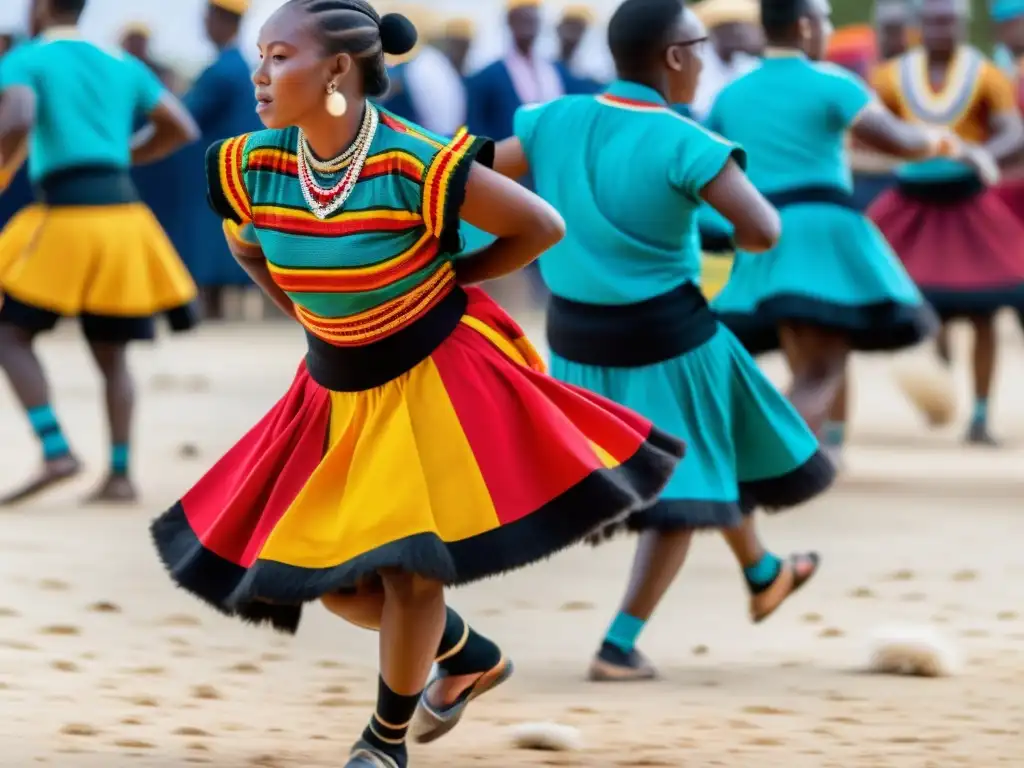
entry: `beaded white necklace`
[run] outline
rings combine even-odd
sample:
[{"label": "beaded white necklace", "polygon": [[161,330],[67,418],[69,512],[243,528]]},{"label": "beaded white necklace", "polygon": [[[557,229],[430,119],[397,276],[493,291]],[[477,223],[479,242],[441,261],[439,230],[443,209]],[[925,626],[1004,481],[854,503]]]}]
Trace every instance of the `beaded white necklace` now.
[{"label": "beaded white necklace", "polygon": [[[325,162],[315,158],[302,131],[298,131],[297,163],[300,186],[305,200],[312,213],[320,220],[326,219],[342,207],[352,192],[364,166],[379,123],[379,114],[371,104],[367,104],[362,125],[354,143],[341,155]],[[317,183],[311,168],[323,173],[333,173],[341,170],[347,163],[347,168],[343,176],[333,187],[325,188]]]}]

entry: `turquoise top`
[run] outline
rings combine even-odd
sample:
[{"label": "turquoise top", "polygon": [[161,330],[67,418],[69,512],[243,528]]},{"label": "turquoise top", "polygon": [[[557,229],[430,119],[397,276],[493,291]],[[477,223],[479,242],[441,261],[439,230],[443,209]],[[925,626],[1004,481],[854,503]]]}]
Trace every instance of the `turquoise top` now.
[{"label": "turquoise top", "polygon": [[706,123],[709,128],[744,146],[749,156],[748,176],[760,192],[769,193],[805,187],[835,187],[852,192],[852,180],[844,145],[846,131],[874,97],[868,87],[855,75],[834,64],[808,61],[801,53],[767,58],[761,66],[727,85],[716,98]]},{"label": "turquoise top", "polygon": [[75,167],[97,165],[128,168],[130,164],[130,143],[136,116],[151,113],[165,93],[163,84],[143,63],[123,52],[101,48],[78,38],[75,30],[54,28],[36,39],[15,48],[0,60],[0,91],[17,86],[32,88],[36,99],[36,122],[30,139],[28,166],[31,179],[36,181],[56,171]]},{"label": "turquoise top", "polygon": [[[275,281],[300,309],[300,319],[309,331],[332,343],[361,343],[363,337],[342,339],[339,333],[351,334],[356,324],[371,338],[403,323],[454,287],[453,256],[461,247],[459,214],[472,161],[488,143],[461,132],[453,139],[440,138],[381,109],[380,122],[361,173],[350,196],[339,210],[322,220],[314,216],[304,198],[297,174],[298,129],[264,130],[215,143],[207,153],[207,178],[211,206],[222,218],[243,226],[234,235],[258,241]],[[340,180],[340,174],[316,178],[320,187],[329,188]]]},{"label": "turquoise top", "polygon": [[699,277],[701,256],[697,222],[701,190],[720,173],[731,157],[743,164],[743,151],[673,110],[657,91],[636,83],[618,80],[599,96],[567,96],[543,105],[520,108],[513,126],[526,154],[538,193],[561,213],[567,224],[567,237],[540,258],[540,271],[554,295],[578,302],[612,305],[636,303],[667,292]]}]

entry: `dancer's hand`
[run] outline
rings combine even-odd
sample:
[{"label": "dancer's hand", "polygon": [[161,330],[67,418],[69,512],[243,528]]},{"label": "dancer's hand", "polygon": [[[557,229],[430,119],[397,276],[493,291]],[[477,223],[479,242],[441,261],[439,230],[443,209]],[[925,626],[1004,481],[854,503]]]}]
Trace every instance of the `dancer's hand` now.
[{"label": "dancer's hand", "polygon": [[959,159],[974,169],[984,184],[990,186],[997,184],[1001,178],[1001,171],[996,160],[987,150],[980,146],[965,144],[963,148],[963,154]]},{"label": "dancer's hand", "polygon": [[931,143],[931,156],[955,159],[961,159],[964,153],[964,145],[961,139],[949,129],[944,127],[934,127],[926,129]]},{"label": "dancer's hand", "polygon": [[949,129],[938,127],[929,130],[934,150],[933,157],[943,157],[962,162],[974,169],[984,184],[990,186],[999,182],[1001,175],[998,164],[992,156],[983,147],[965,142]]}]

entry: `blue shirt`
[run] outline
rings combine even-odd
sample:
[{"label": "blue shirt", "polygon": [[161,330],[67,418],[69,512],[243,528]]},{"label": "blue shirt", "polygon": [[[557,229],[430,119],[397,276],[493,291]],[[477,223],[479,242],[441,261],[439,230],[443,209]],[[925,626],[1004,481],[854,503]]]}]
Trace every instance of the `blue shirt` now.
[{"label": "blue shirt", "polygon": [[544,105],[521,108],[515,115],[514,130],[524,149],[536,183],[536,191],[562,214],[567,224],[566,238],[539,259],[542,276],[554,295],[580,302],[610,305],[636,303],[667,292],[700,276],[700,249],[696,222],[701,190],[720,173],[731,157],[743,162],[742,150],[674,111],[656,91],[636,83],[617,81],[599,96],[568,96]]},{"label": "blue shirt", "polygon": [[56,171],[80,166],[99,165],[128,168],[130,164],[130,143],[136,115],[151,113],[165,93],[164,85],[143,63],[123,52],[104,49],[73,36],[72,30],[52,30],[39,38],[15,48],[0,60],[0,91],[19,86],[31,88],[36,97],[36,122],[30,139],[28,166],[31,179],[36,181]]},{"label": "blue shirt", "polygon": [[812,186],[834,187],[852,192],[852,180],[845,150],[845,135],[849,127],[874,98],[867,85],[855,75],[834,64],[809,61],[801,54],[766,59],[761,66],[727,85],[716,98],[706,123],[708,128],[742,145],[749,155],[748,176],[761,192],[770,193]]}]

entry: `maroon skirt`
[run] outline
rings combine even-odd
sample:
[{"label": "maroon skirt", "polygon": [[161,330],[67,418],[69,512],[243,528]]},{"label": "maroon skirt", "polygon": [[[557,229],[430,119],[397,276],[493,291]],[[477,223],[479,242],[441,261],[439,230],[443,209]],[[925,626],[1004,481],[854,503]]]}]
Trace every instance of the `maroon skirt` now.
[{"label": "maroon skirt", "polygon": [[1016,178],[1014,179],[1005,181],[993,188],[993,191],[1010,211],[1016,216],[1019,221],[1024,222],[1024,178]]},{"label": "maroon skirt", "polygon": [[1024,310],[1024,223],[1016,217],[997,190],[966,187],[959,192],[935,184],[935,193],[923,193],[921,188],[904,185],[887,191],[869,208],[868,214],[885,236],[924,295],[943,318],[990,314],[1005,306]]}]

